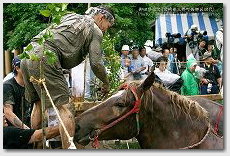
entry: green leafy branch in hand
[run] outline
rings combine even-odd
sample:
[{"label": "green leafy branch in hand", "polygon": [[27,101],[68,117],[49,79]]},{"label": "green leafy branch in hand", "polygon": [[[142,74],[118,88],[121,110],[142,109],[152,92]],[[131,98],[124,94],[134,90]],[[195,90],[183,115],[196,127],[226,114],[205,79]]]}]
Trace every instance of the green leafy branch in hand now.
[{"label": "green leafy branch in hand", "polygon": [[106,35],[105,33],[103,40],[102,45],[104,52],[105,65],[107,69],[108,73],[108,76],[110,84],[110,94],[111,94],[116,91],[117,87],[120,86],[121,82],[120,83],[121,65],[119,53],[115,50],[115,45],[117,38],[116,36],[112,38],[108,33]]}]

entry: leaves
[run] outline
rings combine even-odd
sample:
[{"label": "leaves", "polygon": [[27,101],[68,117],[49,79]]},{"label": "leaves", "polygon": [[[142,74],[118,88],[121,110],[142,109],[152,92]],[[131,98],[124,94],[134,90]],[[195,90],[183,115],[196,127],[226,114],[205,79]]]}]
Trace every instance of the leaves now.
[{"label": "leaves", "polygon": [[41,10],[40,13],[41,14],[46,17],[50,17],[51,15],[51,11],[49,10]]},{"label": "leaves", "polygon": [[57,61],[57,57],[56,53],[51,51],[52,50],[44,50],[43,53],[46,57],[47,59],[47,63],[49,64],[53,64]]},{"label": "leaves", "polygon": [[24,51],[31,51],[33,49],[33,45],[32,44],[28,44],[26,48],[25,47]]},{"label": "leaves", "polygon": [[67,9],[68,3],[62,3],[61,6],[62,4],[61,8],[62,6],[62,11],[65,11]]},{"label": "leaves", "polygon": [[40,61],[39,55],[38,57],[36,54],[32,53],[30,54],[29,55],[29,59],[33,61]]},{"label": "leaves", "polygon": [[19,55],[17,56],[21,59],[30,59],[30,56],[26,53],[28,52],[24,52]]}]

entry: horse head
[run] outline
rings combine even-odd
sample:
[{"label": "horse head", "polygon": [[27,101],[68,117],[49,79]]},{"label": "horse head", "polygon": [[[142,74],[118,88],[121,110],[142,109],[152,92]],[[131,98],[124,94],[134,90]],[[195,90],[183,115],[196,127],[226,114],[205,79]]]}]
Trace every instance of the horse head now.
[{"label": "horse head", "polygon": [[137,85],[136,83],[124,84],[122,85],[117,93],[113,95],[103,102],[96,106],[84,112],[76,118],[76,130],[74,140],[83,145],[87,145],[91,139],[97,137],[101,140],[126,139],[129,139],[136,136],[139,130],[138,125],[136,120],[138,120],[136,115],[138,114],[140,105],[141,99],[142,94],[149,89],[152,85],[154,81],[155,76],[153,71],[145,80]]}]

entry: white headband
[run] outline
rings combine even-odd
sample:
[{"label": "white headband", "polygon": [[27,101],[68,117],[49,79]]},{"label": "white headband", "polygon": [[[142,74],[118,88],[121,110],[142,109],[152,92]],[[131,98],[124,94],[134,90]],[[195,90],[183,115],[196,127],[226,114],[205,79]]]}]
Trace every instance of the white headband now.
[{"label": "white headband", "polygon": [[106,18],[111,24],[112,26],[114,24],[114,20],[115,20],[112,14],[103,8],[94,7],[90,7],[85,13],[87,15],[93,16],[99,13],[103,14],[103,16],[104,14]]}]

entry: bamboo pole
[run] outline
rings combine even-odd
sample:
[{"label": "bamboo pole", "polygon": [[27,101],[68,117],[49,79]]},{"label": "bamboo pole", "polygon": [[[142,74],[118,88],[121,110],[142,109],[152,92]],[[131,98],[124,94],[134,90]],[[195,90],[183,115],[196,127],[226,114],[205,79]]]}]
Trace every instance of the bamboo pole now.
[{"label": "bamboo pole", "polygon": [[11,63],[11,52],[9,50],[5,50],[5,54],[4,52],[5,56],[4,54],[5,58],[4,57],[5,65],[5,70],[4,74],[6,75],[11,72],[12,68]]},{"label": "bamboo pole", "polygon": [[[85,97],[85,92],[86,78],[86,68],[87,66],[88,54],[85,59],[84,66],[84,82],[83,95],[83,100]],[[91,3],[88,3],[87,9],[89,9],[91,5]]]},{"label": "bamboo pole", "polygon": [[[46,143],[45,145],[46,141],[46,138],[45,125],[46,127],[45,122],[45,96],[46,96],[44,88],[41,84],[40,86],[41,90],[41,113],[42,121],[42,125],[43,139],[42,138],[43,142],[42,140],[43,149],[47,148],[46,147]],[[44,69],[43,64],[44,63],[43,60],[44,60],[43,57],[42,57],[40,61],[40,79],[43,79],[44,77],[44,71],[43,67]]]}]

